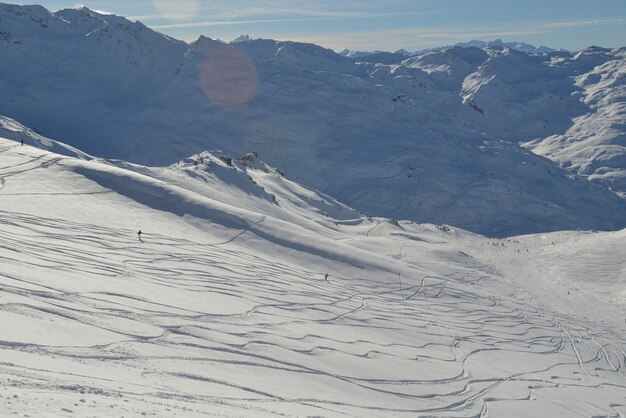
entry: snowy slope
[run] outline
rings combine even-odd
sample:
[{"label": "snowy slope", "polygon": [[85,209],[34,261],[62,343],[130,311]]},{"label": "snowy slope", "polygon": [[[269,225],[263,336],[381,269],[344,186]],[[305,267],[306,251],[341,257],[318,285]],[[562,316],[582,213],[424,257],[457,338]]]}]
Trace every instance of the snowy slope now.
[{"label": "snowy slope", "polygon": [[60,142],[52,140],[41,135],[31,129],[24,126],[12,119],[0,115],[0,137],[22,143],[26,145],[30,145],[59,154],[76,157],[82,159],[91,159],[92,157],[75,148]]},{"label": "snowy slope", "polygon": [[626,298],[624,257],[625,233],[560,233],[493,240],[451,227],[364,217],[332,199],[291,182],[253,156],[237,162],[218,152],[198,154],[167,167],[146,167],[121,161],[89,160],[48,152],[40,147],[0,138],[0,388],[2,413],[56,416],[353,416],[462,416],[620,416],[626,414]]},{"label": "snowy slope", "polygon": [[626,193],[626,101],[626,48],[611,52],[599,48],[578,54],[582,59],[600,55],[609,56],[608,60],[604,59],[591,71],[576,77],[576,84],[580,89],[579,94],[580,100],[588,106],[590,110],[575,119],[573,124],[563,133],[530,142],[525,146],[539,154],[546,156],[589,178],[609,185],[614,190]]},{"label": "snowy slope", "polygon": [[[457,47],[425,53],[391,65],[355,61],[315,45],[257,39],[227,44],[204,37],[190,44],[168,38],[136,22],[82,8],[50,13],[41,7],[0,5],[0,112],[52,138],[58,138],[94,156],[119,159],[145,165],[168,165],[208,149],[219,149],[236,158],[252,151],[299,183],[322,191],[368,215],[451,224],[476,232],[497,236],[571,229],[617,230],[626,226],[626,202],[613,193],[622,191],[619,179],[624,168],[618,87],[600,82],[598,92],[583,101],[583,76],[624,67],[622,52],[592,49],[575,54],[562,51],[539,54],[527,54],[499,46],[482,49]],[[519,143],[537,144],[556,138],[556,145],[528,146],[556,164],[520,148]],[[593,185],[572,175],[589,175],[607,182]],[[607,116],[612,116],[610,127],[598,129]],[[581,153],[578,140],[582,137],[590,137]],[[573,146],[561,147],[563,134]],[[584,135],[578,135],[580,125],[585,127]]]}]

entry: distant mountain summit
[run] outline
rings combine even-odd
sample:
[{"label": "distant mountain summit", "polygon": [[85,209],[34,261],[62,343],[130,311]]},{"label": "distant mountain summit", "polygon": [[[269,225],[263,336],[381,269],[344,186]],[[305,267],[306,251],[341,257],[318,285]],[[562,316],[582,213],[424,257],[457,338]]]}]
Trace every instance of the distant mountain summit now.
[{"label": "distant mountain summit", "polygon": [[338,53],[341,55],[351,58],[361,58],[366,56],[379,54],[386,53],[390,53],[400,55],[409,56],[414,54],[404,49],[400,49],[393,52],[383,51],[375,50],[377,51],[356,51],[348,49],[344,49]]},{"label": "distant mountain summit", "polygon": [[250,36],[246,34],[245,35],[241,35],[229,42],[232,42],[230,43],[246,42],[251,40]]},{"label": "distant mountain summit", "polygon": [[372,52],[356,51],[352,51],[345,49],[339,53],[340,54],[357,62],[380,63],[390,65],[399,63],[410,55],[403,52],[390,52],[376,51]]},{"label": "distant mountain summit", "polygon": [[466,42],[458,43],[453,46],[485,48],[492,47],[510,48],[519,51],[529,53],[547,53],[554,52],[555,49],[544,46],[537,47],[533,45],[522,42],[503,42],[500,38],[492,41],[485,41],[473,40]]},{"label": "distant mountain summit", "polygon": [[[411,52],[404,49],[400,49],[393,52],[383,51],[358,51],[347,49],[340,51],[339,54],[354,59],[359,59],[384,54],[393,54],[406,57],[414,55],[427,53],[433,51],[445,50],[454,47],[473,47],[482,49],[490,47],[493,48],[508,48],[519,51],[529,53],[548,53],[557,51],[555,49],[544,46],[537,47],[533,45],[522,42],[505,42],[500,39],[488,41],[473,40],[440,47],[430,48],[423,50]],[[564,51],[566,50],[560,49],[558,51]]]}]

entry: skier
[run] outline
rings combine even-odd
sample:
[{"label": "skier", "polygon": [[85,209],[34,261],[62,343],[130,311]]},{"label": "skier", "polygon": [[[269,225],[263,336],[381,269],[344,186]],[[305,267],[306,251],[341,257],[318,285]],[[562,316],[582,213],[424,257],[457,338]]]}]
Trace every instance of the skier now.
[{"label": "skier", "polygon": [[326,281],[330,280],[329,279],[329,274],[327,274],[329,273],[325,274],[324,279]]},{"label": "skier", "polygon": [[142,232],[140,229],[137,234],[138,235],[138,239],[141,241],[142,241],[141,236]]},{"label": "skier", "polygon": [[19,141],[21,142],[21,146],[25,145],[24,144],[24,140],[22,139]]}]

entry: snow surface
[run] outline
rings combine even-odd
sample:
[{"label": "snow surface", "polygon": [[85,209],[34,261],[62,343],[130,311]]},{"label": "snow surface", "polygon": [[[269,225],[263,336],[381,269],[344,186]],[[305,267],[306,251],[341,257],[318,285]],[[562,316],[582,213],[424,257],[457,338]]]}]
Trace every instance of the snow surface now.
[{"label": "snow surface", "polygon": [[[219,149],[237,158],[253,150],[296,182],[326,193],[368,215],[425,222],[453,224],[472,231],[498,237],[561,230],[618,230],[626,227],[624,144],[623,85],[624,51],[592,48],[575,53],[564,51],[527,53],[499,45],[484,48],[456,47],[423,53],[388,65],[372,62],[359,62],[312,44],[256,39],[227,44],[204,37],[188,45],[121,17],[99,13],[84,7],[51,13],[41,7],[0,4],[0,113],[52,138],[58,138],[90,155],[156,166],[168,165],[208,149]],[[216,57],[228,57],[220,68],[240,78],[215,78],[206,62]],[[552,161],[521,148],[519,144]]]},{"label": "snow surface", "polygon": [[546,156],[593,180],[604,182],[614,190],[621,192],[626,192],[626,64],[626,49],[611,52],[599,49],[579,53],[579,59],[595,59],[599,65],[589,72],[576,77],[576,84],[581,90],[579,94],[580,100],[593,110],[574,119],[573,125],[564,133],[529,142],[526,146],[538,154]]},{"label": "snow surface", "polygon": [[3,415],[56,416],[266,416],[523,417],[622,416],[626,414],[626,260],[626,232],[563,232],[496,239],[483,237],[454,227],[366,217],[330,198],[290,181],[254,155],[235,161],[222,152],[202,152],[166,167],[147,167],[131,163],[58,154],[45,149],[71,149],[3,118],[0,147],[0,405]]}]

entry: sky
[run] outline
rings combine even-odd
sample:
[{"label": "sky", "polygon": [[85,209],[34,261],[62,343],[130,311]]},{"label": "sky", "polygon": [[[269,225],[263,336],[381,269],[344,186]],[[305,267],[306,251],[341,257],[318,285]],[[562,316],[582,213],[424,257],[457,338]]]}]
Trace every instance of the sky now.
[{"label": "sky", "polygon": [[[230,40],[242,34],[248,34],[252,37],[311,42],[336,50],[346,48],[354,50],[379,50],[392,51],[402,48],[412,51],[472,40],[492,40],[498,38],[508,41],[522,41],[533,44],[572,50],[577,50],[593,45],[608,47],[626,47],[626,0],[288,0],[93,0],[83,4],[92,9],[117,14],[143,23],[170,36],[190,42],[202,35],[215,39]],[[80,6],[76,1],[54,0],[33,0],[51,10]]]}]

